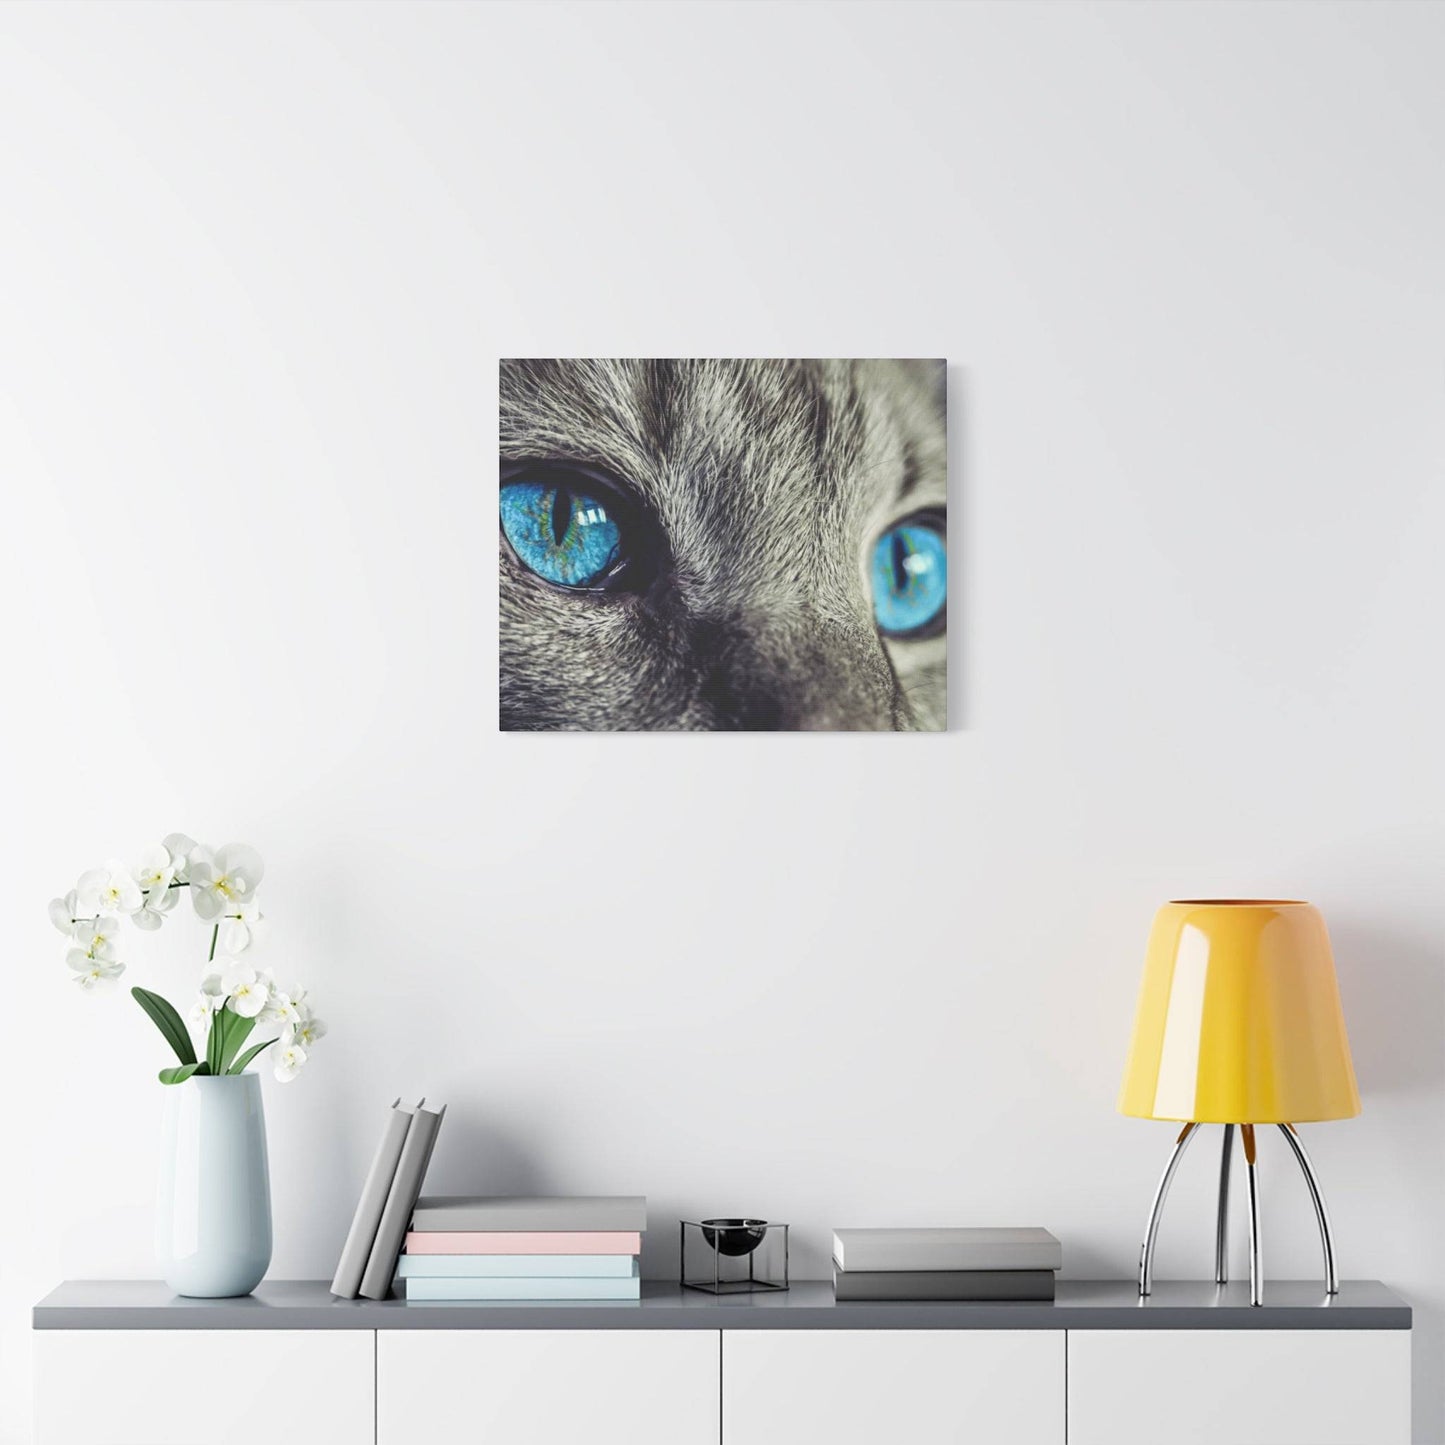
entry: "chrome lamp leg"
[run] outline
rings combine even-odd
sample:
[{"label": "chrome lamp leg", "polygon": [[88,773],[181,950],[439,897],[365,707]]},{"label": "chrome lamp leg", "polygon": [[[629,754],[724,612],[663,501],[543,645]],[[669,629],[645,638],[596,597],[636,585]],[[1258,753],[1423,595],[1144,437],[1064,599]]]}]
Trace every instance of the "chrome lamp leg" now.
[{"label": "chrome lamp leg", "polygon": [[1153,1258],[1159,1223],[1164,1202],[1183,1153],[1199,1126],[1195,1122],[1185,1124],[1178,1137],[1160,1179],[1149,1215],[1141,1255],[1139,1275],[1139,1295],[1145,1297],[1151,1294]]},{"label": "chrome lamp leg", "polygon": [[1339,1293],[1337,1269],[1330,1222],[1323,1194],[1311,1162],[1294,1126],[1280,1123],[1279,1128],[1288,1142],[1305,1177],[1321,1234],[1327,1294],[1334,1295]]},{"label": "chrome lamp leg", "polygon": [[1216,1238],[1216,1284],[1223,1285],[1228,1281],[1228,1212],[1230,1193],[1230,1173],[1232,1160],[1234,1124],[1224,1124],[1223,1129],[1223,1142],[1220,1162]]},{"label": "chrome lamp leg", "polygon": [[1252,1306],[1262,1306],[1263,1279],[1260,1216],[1260,1201],[1255,1133],[1253,1125],[1242,1124],[1241,1132],[1246,1165],[1249,1205],[1249,1259],[1250,1301]]}]

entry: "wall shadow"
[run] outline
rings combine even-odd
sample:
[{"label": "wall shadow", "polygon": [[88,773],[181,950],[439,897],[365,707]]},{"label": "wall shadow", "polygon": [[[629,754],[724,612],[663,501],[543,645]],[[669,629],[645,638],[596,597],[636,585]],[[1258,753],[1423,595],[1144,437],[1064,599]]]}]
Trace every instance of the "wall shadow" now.
[{"label": "wall shadow", "polygon": [[964,366],[950,363],[946,367],[948,500],[949,533],[948,542],[949,576],[947,685],[948,733],[968,730],[974,714],[974,691],[971,673],[972,650],[966,643],[976,615],[977,592],[972,561],[976,548],[971,492],[974,458],[968,371]]},{"label": "wall shadow", "polygon": [[1438,938],[1412,934],[1375,919],[1355,918],[1331,911],[1329,925],[1352,1054],[1363,1094],[1437,1088],[1445,1078],[1445,948]]},{"label": "wall shadow", "polygon": [[569,1192],[561,1186],[544,1158],[494,1116],[471,1112],[454,1104],[447,1108],[423,1190],[428,1195],[546,1195]]}]

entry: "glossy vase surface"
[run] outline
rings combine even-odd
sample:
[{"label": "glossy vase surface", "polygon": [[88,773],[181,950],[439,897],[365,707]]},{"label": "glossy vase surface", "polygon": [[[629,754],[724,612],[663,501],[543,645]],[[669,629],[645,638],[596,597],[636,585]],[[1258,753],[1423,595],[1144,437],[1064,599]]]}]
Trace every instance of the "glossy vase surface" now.
[{"label": "glossy vase surface", "polygon": [[273,1248],[267,1150],[260,1080],[256,1074],[246,1073],[233,1076],[192,1078],[181,1084],[165,1087],[161,1172],[156,1227],[157,1256],[166,1282],[179,1295],[193,1297],[231,1297],[249,1294],[266,1274]]}]

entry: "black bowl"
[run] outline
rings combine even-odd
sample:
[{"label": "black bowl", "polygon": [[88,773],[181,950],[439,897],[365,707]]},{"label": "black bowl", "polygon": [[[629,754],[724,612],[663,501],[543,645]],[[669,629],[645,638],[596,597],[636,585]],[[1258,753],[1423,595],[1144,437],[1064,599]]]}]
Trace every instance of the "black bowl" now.
[{"label": "black bowl", "polygon": [[767,1221],[745,1218],[719,1218],[701,1221],[701,1230],[706,1243],[721,1255],[729,1257],[744,1257],[752,1253],[763,1240]]}]

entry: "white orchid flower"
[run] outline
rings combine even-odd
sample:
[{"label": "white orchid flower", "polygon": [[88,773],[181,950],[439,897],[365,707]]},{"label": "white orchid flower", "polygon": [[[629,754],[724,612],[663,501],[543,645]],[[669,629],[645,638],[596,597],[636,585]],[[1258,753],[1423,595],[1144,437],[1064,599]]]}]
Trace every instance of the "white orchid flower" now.
[{"label": "white orchid flower", "polygon": [[138,927],[147,931],[154,931],[160,928],[165,916],[173,910],[179,899],[180,890],[173,885],[162,889],[153,889],[146,894],[141,910],[132,915],[132,922]]},{"label": "white orchid flower", "polygon": [[75,982],[85,991],[106,991],[125,970],[125,965],[119,962],[94,959],[82,950],[73,948],[67,958],[67,964],[75,973]]},{"label": "white orchid flower", "polygon": [[175,874],[175,862],[165,844],[155,844],[145,849],[140,860],[132,870],[133,877],[143,891],[169,889]]},{"label": "white orchid flower", "polygon": [[259,1022],[266,1023],[279,1023],[288,1029],[293,1025],[300,1022],[302,1015],[295,1000],[290,993],[273,985],[270,992],[266,1008],[260,1017]]},{"label": "white orchid flower", "polygon": [[196,1002],[190,1013],[190,1022],[203,1032],[208,1029],[213,1015],[223,1007],[227,998],[220,974],[210,974],[203,980]]},{"label": "white orchid flower", "polygon": [[177,862],[165,844],[156,844],[146,849],[141,860],[132,871],[137,884],[145,895],[142,907],[132,917],[137,926],[147,931],[153,931],[161,926],[164,915],[174,907],[178,894],[173,886]]},{"label": "white orchid flower", "polygon": [[189,876],[193,906],[197,914],[207,921],[217,920],[225,913],[236,912],[242,903],[249,900],[262,876],[263,866],[260,855],[247,845],[228,844],[212,855],[206,849],[196,848],[190,856]]},{"label": "white orchid flower", "polygon": [[298,1045],[304,1049],[309,1050],[315,1042],[326,1035],[327,1027],[322,1020],[314,1016],[308,1016],[289,1023],[282,1035],[281,1040],[283,1046]]},{"label": "white orchid flower", "polygon": [[181,833],[173,833],[163,838],[162,845],[167,851],[173,864],[173,879],[177,882],[184,882],[188,880],[189,859],[191,854],[198,846],[194,840]]},{"label": "white orchid flower", "polygon": [[247,1018],[257,1018],[267,1006],[270,990],[267,980],[251,968],[232,968],[224,975],[223,984],[226,996],[226,1006],[233,1012]]},{"label": "white orchid flower", "polygon": [[80,914],[108,913],[129,915],[139,911],[143,904],[142,894],[128,867],[118,860],[110,860],[102,868],[89,871],[82,875],[77,884],[77,898]]},{"label": "white orchid flower", "polygon": [[247,901],[234,911],[228,909],[221,922],[220,945],[228,954],[237,954],[261,942],[264,932],[263,916],[254,901]]},{"label": "white orchid flower", "polygon": [[48,906],[49,919],[62,934],[70,935],[78,913],[78,891],[73,889],[65,897],[53,899]]},{"label": "white orchid flower", "polygon": [[305,1050],[293,1044],[281,1047],[275,1058],[274,1073],[277,1080],[284,1083],[295,1079],[308,1060]]},{"label": "white orchid flower", "polygon": [[115,961],[119,935],[119,919],[104,914],[94,919],[79,919],[72,926],[72,936],[89,958],[103,962]]}]

